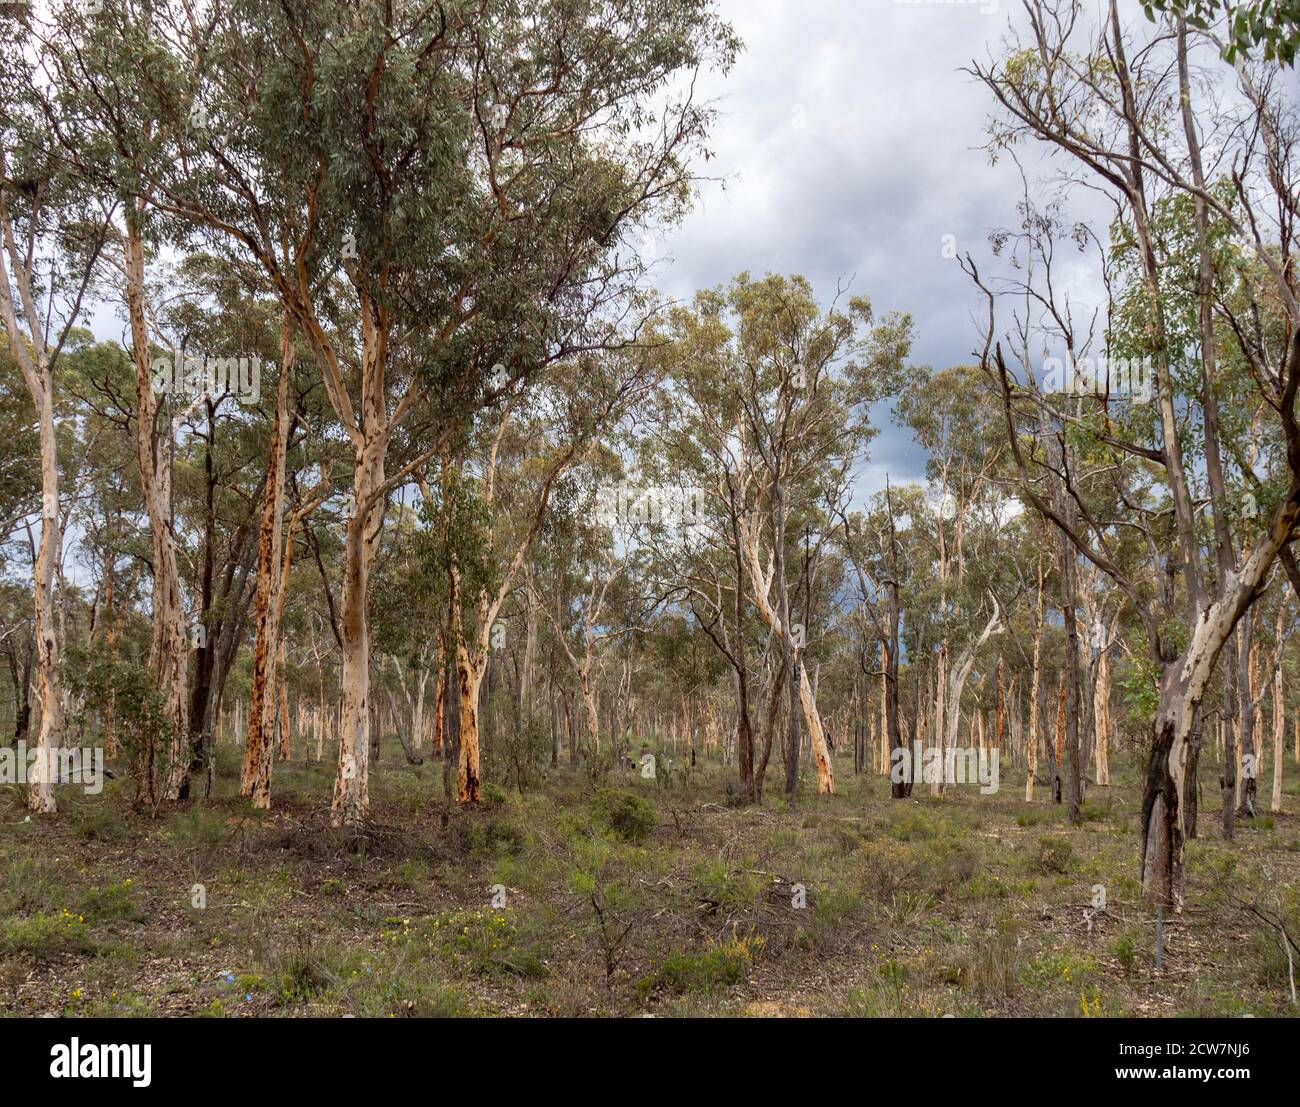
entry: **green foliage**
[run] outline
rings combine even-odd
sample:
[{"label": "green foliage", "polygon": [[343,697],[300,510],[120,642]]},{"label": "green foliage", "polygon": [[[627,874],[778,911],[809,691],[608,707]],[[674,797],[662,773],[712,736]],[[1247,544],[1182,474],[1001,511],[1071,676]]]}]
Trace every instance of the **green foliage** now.
[{"label": "green foliage", "polygon": [[632,791],[613,788],[603,788],[596,791],[591,800],[590,807],[594,817],[618,837],[630,842],[642,842],[657,824],[657,812],[652,802]]},{"label": "green foliage", "polygon": [[89,890],[80,900],[80,913],[94,923],[139,919],[142,915],[134,897],[132,877]]},{"label": "green foliage", "polygon": [[129,759],[135,778],[138,797],[144,791],[144,765],[154,765],[156,775],[165,775],[169,768],[162,754],[171,748],[172,726],[166,710],[165,697],[147,668],[112,651],[102,640],[87,652],[70,646],[65,652],[64,679],[74,702],[80,705],[70,718],[76,725],[88,728],[100,723],[103,706],[111,702],[113,710],[114,739]]},{"label": "green foliage", "polygon": [[1043,835],[1037,841],[1034,860],[1035,866],[1041,872],[1055,874],[1064,874],[1070,871],[1074,861],[1073,848],[1068,838],[1060,835]]},{"label": "green foliage", "polygon": [[765,941],[756,934],[737,935],[733,933],[727,940],[713,944],[699,952],[678,951],[671,953],[655,971],[642,977],[637,984],[638,993],[645,997],[660,990],[679,995],[698,992],[710,992],[740,983],[746,979],[754,963],[762,956]]},{"label": "green foliage", "polygon": [[[1228,32],[1230,38],[1221,51],[1225,60],[1235,62],[1239,54],[1247,55],[1258,46],[1263,46],[1263,58],[1293,67],[1297,50],[1300,46],[1300,3],[1295,0],[1246,0],[1228,5]],[[1184,14],[1189,24],[1203,30],[1208,30],[1223,18],[1224,6],[1219,0],[1143,0],[1143,8],[1148,18],[1154,21],[1156,11]]]},{"label": "green foliage", "polygon": [[225,818],[219,811],[197,804],[185,810],[173,814],[168,824],[168,835],[177,844],[198,848],[211,848],[218,844],[226,831]]},{"label": "green foliage", "polygon": [[1117,936],[1111,944],[1111,952],[1121,966],[1125,979],[1132,979],[1138,966],[1138,952],[1141,947],[1142,938],[1139,929],[1134,925],[1130,924]]},{"label": "green foliage", "polygon": [[412,926],[408,920],[396,920],[395,941],[412,943],[423,948],[438,950],[477,976],[514,976],[534,979],[544,977],[548,971],[545,961],[547,946],[544,924],[537,917],[522,914],[512,909],[465,909],[440,914]]},{"label": "green foliage", "polygon": [[95,949],[95,943],[88,930],[84,917],[65,909],[57,913],[40,913],[24,916],[15,916],[0,920],[0,954],[20,952],[38,956],[46,956],[62,953],[84,953]]}]

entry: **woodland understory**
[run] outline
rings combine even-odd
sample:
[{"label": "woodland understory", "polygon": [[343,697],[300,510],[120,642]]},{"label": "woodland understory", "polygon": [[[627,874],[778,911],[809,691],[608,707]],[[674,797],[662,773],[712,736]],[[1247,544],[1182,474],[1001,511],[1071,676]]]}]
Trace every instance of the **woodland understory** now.
[{"label": "woodland understory", "polygon": [[[965,71],[989,113],[979,144],[1022,185],[984,240],[925,244],[967,293],[969,344],[936,367],[913,357],[928,320],[846,279],[830,293],[797,273],[745,272],[681,299],[660,294],[653,245],[687,217],[707,176],[720,107],[694,95],[700,73],[727,74],[744,46],[711,2],[106,2],[25,6],[0,26],[0,662],[0,1009],[18,1014],[677,1014],[1295,1015],[1300,943],[1300,635],[1300,421],[1300,158],[1299,24],[1273,3],[1021,0],[997,49]],[[881,471],[874,452],[886,434],[912,448],[908,478]]]}]

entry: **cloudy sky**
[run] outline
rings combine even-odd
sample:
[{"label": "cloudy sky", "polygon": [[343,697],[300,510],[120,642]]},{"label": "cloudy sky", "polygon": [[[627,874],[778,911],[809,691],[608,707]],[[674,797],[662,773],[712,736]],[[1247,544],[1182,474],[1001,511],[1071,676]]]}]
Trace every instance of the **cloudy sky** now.
[{"label": "cloudy sky", "polygon": [[[970,360],[979,338],[973,318],[981,303],[956,261],[941,257],[942,236],[954,235],[958,250],[986,257],[988,232],[1014,223],[1021,184],[1011,163],[991,166],[983,146],[992,97],[960,68],[995,52],[1020,6],[1017,0],[985,0],[981,3],[901,3],[883,0],[719,0],[746,47],[727,78],[713,77],[702,86],[719,107],[708,170],[727,179],[703,185],[694,213],[656,247],[660,262],[657,283],[668,294],[687,298],[694,289],[724,282],[741,270],[804,274],[827,303],[841,280],[870,298],[878,314],[893,309],[910,312],[917,324],[916,362],[938,368]],[[894,482],[921,477],[925,458],[905,432],[886,425],[861,476],[859,493],[883,486],[886,469]]]}]

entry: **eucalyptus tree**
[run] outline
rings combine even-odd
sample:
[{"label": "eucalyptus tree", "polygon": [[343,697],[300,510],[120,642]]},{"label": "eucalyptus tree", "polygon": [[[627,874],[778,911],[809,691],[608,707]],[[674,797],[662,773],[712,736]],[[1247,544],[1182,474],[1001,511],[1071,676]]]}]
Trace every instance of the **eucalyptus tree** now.
[{"label": "eucalyptus tree", "polygon": [[[255,264],[304,337],[354,458],[340,608],[344,716],[332,810],[333,822],[355,824],[366,815],[370,650],[366,595],[385,498],[442,448],[457,423],[557,359],[612,343],[641,265],[616,249],[625,230],[646,219],[675,217],[689,198],[687,157],[703,139],[709,112],[668,83],[705,65],[729,66],[738,44],[707,3],[688,0],[630,11],[592,2],[530,9],[511,3],[468,4],[232,1],[197,12],[183,4],[111,6],[83,28],[68,68],[86,94],[77,101],[119,153],[115,166],[132,201],[236,250]],[[419,411],[442,412],[430,434],[389,470],[390,447]]]},{"label": "eucalyptus tree", "polygon": [[[894,313],[874,323],[870,303],[861,296],[822,311],[805,278],[770,275],[758,280],[742,273],[727,286],[698,294],[692,306],[672,313],[666,321],[671,379],[645,447],[656,467],[678,486],[698,485],[706,499],[702,531],[716,553],[726,550],[735,567],[716,559],[711,581],[692,589],[700,603],[713,606],[710,625],[720,619],[724,587],[731,592],[731,638],[714,639],[735,672],[740,726],[750,731],[743,617],[738,604],[743,591],[778,646],[789,706],[784,744],[787,792],[793,795],[797,783],[801,719],[808,732],[821,793],[835,791],[830,753],[804,660],[815,566],[835,525],[834,511],[848,495],[855,471],[874,432],[867,414],[870,403],[894,392],[911,342],[911,320]],[[742,784],[749,792],[750,742],[741,734]],[[791,568],[803,545],[803,573]],[[802,584],[805,602],[802,615],[797,605]]]},{"label": "eucalyptus tree", "polygon": [[[588,750],[593,763],[600,753],[600,723],[595,684],[597,663],[607,644],[647,630],[664,597],[651,572],[652,560],[643,552],[634,529],[614,526],[615,520],[601,517],[598,504],[601,489],[589,485],[579,489],[575,505],[581,522],[570,533],[575,567],[582,585],[569,609],[544,605],[542,609],[552,627],[556,639],[576,678],[587,716]],[[618,735],[611,735],[611,752],[618,756]]]},{"label": "eucalyptus tree", "polygon": [[[953,656],[949,634],[960,629],[962,610],[973,598],[982,607],[988,607],[987,584],[967,589],[967,566],[972,547],[988,543],[971,542],[970,531],[978,528],[985,536],[1001,534],[1007,501],[994,484],[1006,454],[1001,429],[1001,415],[978,367],[959,366],[933,373],[915,373],[899,396],[896,419],[909,428],[927,454],[927,470],[933,501],[931,510],[938,592],[938,649],[935,715],[935,743],[940,749],[956,746],[963,688],[975,664],[977,652],[989,638],[1005,629],[1004,613],[994,597],[987,623]],[[939,795],[943,782],[937,777],[931,791]]]},{"label": "eucalyptus tree", "polygon": [[[1022,342],[1014,353],[1023,361],[1015,390],[1002,343],[996,340],[993,292],[969,260],[967,266],[989,297],[990,313],[983,360],[1003,393],[1009,441],[1022,473],[1049,464],[1066,495],[1053,502],[1022,481],[1030,502],[1057,526],[1065,542],[1109,575],[1141,621],[1158,696],[1142,815],[1142,880],[1147,901],[1181,904],[1189,758],[1200,709],[1220,654],[1267,581],[1272,564],[1291,542],[1300,512],[1300,429],[1293,406],[1300,379],[1300,314],[1289,274],[1299,202],[1288,182],[1294,180],[1295,112],[1277,87],[1277,66],[1237,60],[1231,70],[1214,63],[1215,33],[1199,34],[1175,16],[1146,41],[1137,41],[1112,0],[1094,29],[1075,0],[1025,0],[1031,35],[991,63],[972,67],[1004,110],[992,139],[997,150],[1027,138],[1067,153],[1077,179],[1102,191],[1115,207],[1108,248],[1079,231],[1083,246],[1100,254],[1108,357],[1138,358],[1138,383],[1152,403],[1130,404],[1127,418],[1113,419],[1112,387],[1094,387],[1047,412],[1040,392],[1029,383],[1036,357]],[[1144,529],[1153,562],[1161,568],[1158,598],[1120,563],[1110,546],[1116,524],[1093,514],[1077,494],[1068,456],[1024,450],[1016,412],[1022,398],[1059,434],[1083,435],[1110,451],[1121,494],[1133,479],[1154,481],[1165,503]],[[1246,522],[1231,497],[1221,426],[1220,364],[1235,357],[1246,370],[1244,401],[1261,409],[1286,458],[1263,509]],[[1093,327],[1077,321],[1060,287],[1049,285],[1056,234],[1039,233],[1037,284],[1021,279],[1019,292],[1069,357],[1083,357]],[[1198,273],[1190,303],[1167,280],[1168,217],[1180,204],[1193,208],[1189,252]],[[1193,486],[1196,454],[1204,456],[1213,557],[1207,559],[1200,537],[1203,517]],[[1233,172],[1214,182],[1205,171],[1206,150]],[[1183,619],[1175,616],[1174,582],[1181,574]],[[1205,53],[1209,64],[1194,82],[1190,72]],[[1183,334],[1189,306],[1196,320],[1188,338]]]},{"label": "eucalyptus tree", "polygon": [[84,194],[51,148],[44,122],[47,81],[29,38],[27,12],[0,28],[0,312],[10,353],[20,372],[35,414],[39,444],[40,500],[40,535],[33,559],[33,629],[37,666],[37,701],[41,717],[30,778],[27,803],[33,812],[53,813],[57,807],[53,789],[52,751],[62,739],[64,702],[60,684],[61,632],[56,577],[63,556],[55,370],[73,327],[77,325],[112,213],[96,196]]},{"label": "eucalyptus tree", "polygon": [[[914,717],[910,736],[903,720],[900,696],[900,673],[905,634],[910,628],[911,605],[903,600],[923,578],[918,571],[928,563],[916,523],[925,517],[924,490],[915,484],[896,488],[887,480],[885,489],[874,494],[861,511],[851,512],[842,504],[838,511],[841,530],[838,537],[857,584],[856,611],[868,618],[877,638],[879,669],[872,672],[862,663],[863,674],[880,676],[880,739],[886,772],[892,770],[897,751],[910,749],[916,722]],[[903,800],[911,795],[913,779],[891,771],[891,797]],[[917,656],[915,635],[908,657]]]}]

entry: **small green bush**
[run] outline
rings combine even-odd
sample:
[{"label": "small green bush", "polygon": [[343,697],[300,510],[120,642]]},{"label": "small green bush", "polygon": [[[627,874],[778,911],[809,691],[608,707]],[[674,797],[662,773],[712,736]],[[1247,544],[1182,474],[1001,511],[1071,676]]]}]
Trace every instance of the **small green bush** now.
[{"label": "small green bush", "polygon": [[656,991],[665,991],[678,995],[700,992],[709,992],[744,981],[753,963],[761,954],[764,943],[762,938],[752,933],[743,937],[733,937],[699,952],[673,952],[657,970],[641,978],[637,985],[638,994],[643,998]]},{"label": "small green bush", "polygon": [[1073,862],[1073,849],[1069,840],[1061,835],[1042,835],[1038,840],[1035,861],[1035,867],[1040,871],[1046,873],[1064,874],[1070,870]]},{"label": "small green bush", "polygon": [[631,842],[642,842],[657,824],[657,810],[652,802],[630,791],[612,788],[599,790],[592,799],[591,807],[594,817],[618,837]]}]

